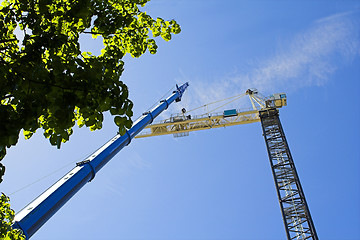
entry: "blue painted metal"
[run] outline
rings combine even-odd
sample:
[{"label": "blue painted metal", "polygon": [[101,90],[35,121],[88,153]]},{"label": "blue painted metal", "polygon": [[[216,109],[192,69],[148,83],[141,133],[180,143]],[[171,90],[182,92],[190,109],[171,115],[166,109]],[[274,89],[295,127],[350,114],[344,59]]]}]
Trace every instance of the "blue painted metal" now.
[{"label": "blue painted metal", "polygon": [[237,113],[236,109],[233,109],[229,110],[224,110],[223,116],[226,117],[236,116],[237,114]]},{"label": "blue painted metal", "polygon": [[88,182],[92,180],[100,169],[115,155],[125,146],[129,144],[134,137],[144,128],[149,124],[174,101],[180,101],[183,93],[188,86],[188,82],[179,87],[176,85],[177,90],[172,93],[168,98],[161,101],[158,105],[135,121],[132,128],[127,131],[123,136],[117,135],[110,140],[95,152],[82,162],[77,163],[77,166],[72,169],[53,185],[19,212],[15,216],[15,220],[13,227],[22,230],[28,239],[48,220],[73,196]]}]

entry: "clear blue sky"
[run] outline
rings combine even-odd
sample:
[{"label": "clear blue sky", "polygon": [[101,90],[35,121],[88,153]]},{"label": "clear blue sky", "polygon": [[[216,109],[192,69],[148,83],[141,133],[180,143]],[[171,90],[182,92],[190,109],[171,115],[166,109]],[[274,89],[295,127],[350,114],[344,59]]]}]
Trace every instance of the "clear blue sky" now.
[{"label": "clear blue sky", "polygon": [[[152,0],[144,9],[154,17],[160,16],[166,19],[176,19],[182,27],[182,33],[167,43],[159,39],[159,52],[155,55],[146,54],[139,59],[126,58],[125,70],[122,79],[128,85],[137,117],[177,83],[189,81],[190,86],[182,102],[167,111],[175,112],[182,107],[196,106],[215,99],[242,93],[249,87],[258,88],[265,96],[275,92],[287,92],[288,106],[280,110],[280,116],[320,240],[360,239],[360,126],[360,1],[341,0],[313,1],[279,1]],[[259,123],[191,133],[189,137],[177,138],[166,136],[134,140],[97,174],[96,178],[88,184],[33,236],[33,240],[66,239],[239,239],[279,240],[286,237],[266,149]],[[87,129],[76,129],[71,141],[58,150],[50,145],[40,132],[28,141],[22,139],[16,147],[10,149],[4,161],[7,169],[0,191],[10,194],[64,166],[60,171],[10,196],[12,207],[18,211],[74,166],[74,162],[82,160],[113,136],[117,130],[109,115],[102,130],[90,133]],[[95,40],[83,39],[82,47],[95,53],[100,50]]]}]

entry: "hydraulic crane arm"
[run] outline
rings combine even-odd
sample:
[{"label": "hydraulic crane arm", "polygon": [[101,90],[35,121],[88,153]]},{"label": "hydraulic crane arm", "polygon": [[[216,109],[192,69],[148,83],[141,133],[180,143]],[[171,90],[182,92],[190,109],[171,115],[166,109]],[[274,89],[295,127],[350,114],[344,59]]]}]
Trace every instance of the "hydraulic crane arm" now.
[{"label": "hydraulic crane arm", "polygon": [[29,238],[48,220],[73,196],[88,182],[92,180],[100,169],[115,155],[124,147],[130,144],[132,138],[134,138],[144,127],[153,122],[153,120],[173,102],[176,101],[176,102],[180,101],[183,93],[188,86],[188,82],[179,87],[167,98],[163,100],[155,107],[150,111],[143,114],[139,119],[135,121],[131,129],[128,130],[125,135],[121,136],[118,134],[99,149],[82,162],[77,163],[77,166],[72,169],[53,185],[19,212],[15,216],[15,222],[12,227],[21,229],[25,235],[27,239]]}]

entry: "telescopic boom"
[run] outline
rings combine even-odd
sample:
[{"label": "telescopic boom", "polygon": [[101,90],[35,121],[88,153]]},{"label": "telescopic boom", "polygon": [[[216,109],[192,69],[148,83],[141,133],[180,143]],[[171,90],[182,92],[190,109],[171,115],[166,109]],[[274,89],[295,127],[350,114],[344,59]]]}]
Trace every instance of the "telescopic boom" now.
[{"label": "telescopic boom", "polygon": [[89,182],[95,177],[96,173],[118,153],[123,147],[127,146],[136,135],[156,118],[162,111],[166,110],[171,103],[180,101],[183,93],[189,84],[185,83],[179,87],[176,84],[176,90],[168,98],[161,100],[159,104],[150,111],[145,113],[138,119],[134,122],[133,127],[126,132],[123,136],[117,135],[111,139],[99,149],[83,161],[77,163],[75,167],[48,189],[19,212],[15,216],[14,228],[21,229],[25,235],[27,239],[29,238],[48,220],[73,196],[88,182]]}]

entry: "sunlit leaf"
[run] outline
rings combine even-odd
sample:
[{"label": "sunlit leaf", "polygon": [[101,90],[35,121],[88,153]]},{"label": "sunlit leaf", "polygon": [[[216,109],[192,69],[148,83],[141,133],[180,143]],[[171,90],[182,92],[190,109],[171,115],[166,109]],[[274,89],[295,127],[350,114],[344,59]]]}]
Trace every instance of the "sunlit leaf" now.
[{"label": "sunlit leaf", "polygon": [[[58,0],[54,1],[48,0],[2,0],[0,8],[0,126],[0,161],[6,154],[6,149],[17,144],[20,132],[23,131],[25,139],[29,139],[39,128],[43,129],[43,134],[51,144],[59,148],[61,143],[69,141],[75,124],[81,127],[85,126],[92,131],[101,129],[104,120],[103,113],[109,111],[114,117],[114,122],[119,128],[120,134],[124,134],[127,129],[131,128],[133,112],[133,104],[129,98],[129,92],[127,86],[119,79],[124,71],[123,57],[128,54],[134,57],[140,57],[147,51],[154,55],[157,51],[158,46],[153,38],[160,36],[167,41],[171,39],[173,35],[180,32],[180,27],[175,20],[166,21],[160,17],[155,19],[139,9],[146,4],[149,0],[128,0],[124,1],[96,0],[86,0],[78,1]],[[100,55],[95,55],[90,52],[82,52],[79,41],[80,37],[87,34],[95,38],[102,38],[103,42],[98,42],[102,49]],[[25,34],[21,43],[14,33],[15,29],[19,29]],[[5,170],[5,168],[0,162],[0,183]]]}]

